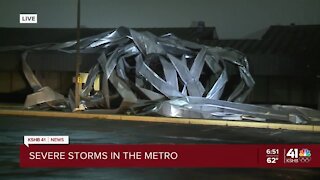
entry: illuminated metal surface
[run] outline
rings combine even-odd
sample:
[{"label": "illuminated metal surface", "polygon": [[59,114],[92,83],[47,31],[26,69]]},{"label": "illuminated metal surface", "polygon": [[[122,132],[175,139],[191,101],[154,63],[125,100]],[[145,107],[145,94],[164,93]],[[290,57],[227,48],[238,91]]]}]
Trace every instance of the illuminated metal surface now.
[{"label": "illuminated metal surface", "polygon": [[[155,114],[172,117],[209,118],[215,118],[235,120],[246,120],[263,121],[271,119],[296,123],[306,123],[312,120],[319,120],[319,113],[310,109],[301,111],[296,108],[289,108],[277,106],[266,107],[242,103],[251,91],[255,83],[249,71],[249,67],[246,57],[241,52],[229,48],[211,47],[194,43],[180,39],[172,34],[168,34],[158,37],[148,32],[139,32],[125,27],[121,27],[113,31],[81,39],[79,44],[81,53],[99,53],[98,63],[90,69],[87,80],[80,93],[82,106],[89,110],[96,109],[105,109],[105,113],[117,113],[124,112],[134,114]],[[27,55],[30,50],[55,50],[73,54],[77,46],[75,41],[57,44],[45,44],[22,48],[26,50],[22,57],[23,67],[26,78],[35,93],[28,96],[25,104],[27,108],[32,108],[39,104],[47,104],[50,108],[74,110],[74,95],[71,90],[67,100],[62,95],[52,93],[53,89],[47,90],[50,97],[45,97],[41,86],[27,63]],[[231,69],[238,71],[238,85],[228,83],[231,76]],[[94,91],[93,83],[99,73],[102,80],[100,91]],[[10,50],[15,49],[9,47],[4,50]],[[16,48],[21,49],[21,45]]]}]

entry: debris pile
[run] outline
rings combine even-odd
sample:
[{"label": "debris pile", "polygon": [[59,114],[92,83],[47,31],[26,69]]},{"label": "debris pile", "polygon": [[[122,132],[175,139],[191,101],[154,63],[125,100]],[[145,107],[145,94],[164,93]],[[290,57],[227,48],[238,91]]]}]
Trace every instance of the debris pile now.
[{"label": "debris pile", "polygon": [[[80,40],[80,53],[98,53],[99,57],[96,64],[89,70],[87,79],[80,93],[82,110],[94,112],[115,113],[128,113],[142,115],[159,115],[171,117],[201,118],[212,119],[243,120],[263,121],[272,120],[284,121],[294,123],[304,123],[320,117],[318,111],[305,108],[288,106],[261,106],[242,103],[253,88],[255,83],[249,71],[249,66],[245,55],[238,51],[230,48],[211,47],[180,39],[171,33],[158,37],[149,32],[138,32],[132,29],[121,27],[116,30],[85,38]],[[47,107],[59,110],[72,110],[76,108],[74,104],[74,90],[70,90],[67,98],[48,87],[43,87],[33,73],[27,62],[28,52],[36,50],[54,50],[69,53],[75,53],[77,45],[76,41],[55,44],[37,45],[26,49],[22,56],[23,70],[28,81],[34,92],[27,97],[25,104],[26,108]],[[97,75],[100,79],[100,89],[97,91],[92,88]]]}]

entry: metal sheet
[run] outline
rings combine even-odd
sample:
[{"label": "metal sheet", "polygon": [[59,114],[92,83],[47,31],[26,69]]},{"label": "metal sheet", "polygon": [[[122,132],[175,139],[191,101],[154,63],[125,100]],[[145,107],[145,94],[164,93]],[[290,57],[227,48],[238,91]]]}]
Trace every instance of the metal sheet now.
[{"label": "metal sheet", "polygon": [[[158,37],[148,32],[139,32],[125,27],[121,27],[113,31],[107,32],[84,38],[80,40],[81,53],[99,53],[98,62],[91,70],[81,92],[81,104],[91,112],[95,112],[97,108],[102,109],[101,112],[114,113],[129,111],[134,114],[159,114],[164,116],[198,118],[216,118],[234,120],[243,120],[264,121],[272,119],[294,123],[305,123],[319,119],[319,112],[298,107],[277,106],[269,107],[246,104],[242,103],[249,94],[256,83],[250,73],[248,62],[244,54],[232,48],[210,47],[180,39],[172,34],[168,34]],[[63,43],[50,43],[31,46],[21,46],[4,48],[0,50],[26,50],[22,57],[23,70],[28,81],[35,93],[27,97],[26,107],[31,108],[39,104],[46,104],[53,108],[61,107],[61,101],[70,107],[65,108],[75,108],[73,103],[74,95],[70,92],[68,100],[48,87],[43,88],[33,73],[26,60],[29,51],[54,50],[73,54],[77,45],[75,40]],[[229,75],[229,66],[238,70],[239,84],[231,86],[228,85]],[[96,91],[92,88],[95,78],[99,73],[102,81],[100,90]],[[227,88],[231,93],[225,94]]]}]

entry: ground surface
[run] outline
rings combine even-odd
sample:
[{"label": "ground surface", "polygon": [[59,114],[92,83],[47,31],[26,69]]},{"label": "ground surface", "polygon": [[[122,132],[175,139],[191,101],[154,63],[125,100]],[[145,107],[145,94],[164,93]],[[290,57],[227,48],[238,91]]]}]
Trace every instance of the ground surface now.
[{"label": "ground surface", "polygon": [[242,128],[175,124],[157,123],[96,120],[74,119],[25,117],[0,116],[0,179],[318,179],[320,176],[320,169],[216,169],[208,168],[204,169],[196,168],[132,168],[108,168],[70,169],[25,169],[19,168],[19,145],[23,143],[23,135],[69,135],[71,144],[81,143],[88,144],[130,144],[153,143],[185,143],[192,144],[239,143],[320,143],[320,133],[309,133],[293,131],[265,129]]}]

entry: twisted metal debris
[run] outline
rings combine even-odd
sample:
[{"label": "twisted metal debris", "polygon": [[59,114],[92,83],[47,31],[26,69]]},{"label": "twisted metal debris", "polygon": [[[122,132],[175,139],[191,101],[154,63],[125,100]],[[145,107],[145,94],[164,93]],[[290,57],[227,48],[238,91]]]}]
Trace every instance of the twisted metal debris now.
[{"label": "twisted metal debris", "polygon": [[[180,39],[172,34],[168,34],[158,37],[148,32],[139,32],[125,27],[121,27],[113,31],[85,38],[80,40],[81,53],[100,53],[97,63],[90,69],[87,79],[80,94],[82,107],[85,107],[87,112],[124,113],[150,115],[154,114],[172,117],[203,118],[210,119],[245,120],[263,121],[271,119],[295,123],[306,123],[319,117],[320,112],[309,109],[289,108],[285,106],[269,107],[246,104],[242,103],[251,91],[255,83],[250,73],[246,57],[240,52],[233,49],[205,46]],[[35,50],[55,50],[74,54],[76,47],[76,41],[57,44],[48,44],[30,47],[21,47],[28,50],[23,54],[23,68],[26,78],[35,93],[28,96],[25,103],[26,108],[32,108],[39,105],[61,110],[74,109],[74,95],[71,89],[67,98],[48,87],[42,87],[27,63],[28,52]],[[99,91],[93,91],[93,82],[98,75],[101,80],[101,87]],[[228,82],[235,68],[238,79],[238,85]]]}]

